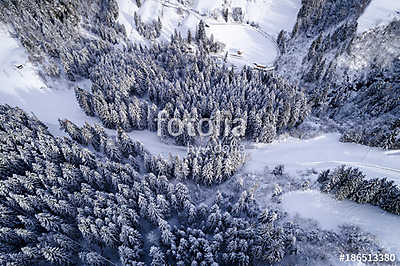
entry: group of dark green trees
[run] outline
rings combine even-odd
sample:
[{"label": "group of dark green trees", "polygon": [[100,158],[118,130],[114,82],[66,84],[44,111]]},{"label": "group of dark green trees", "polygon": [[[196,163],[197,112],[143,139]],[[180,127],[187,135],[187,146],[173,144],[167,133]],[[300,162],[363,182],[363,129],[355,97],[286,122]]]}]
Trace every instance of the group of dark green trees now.
[{"label": "group of dark green trees", "polygon": [[321,191],[327,193],[334,194],[337,199],[341,200],[348,199],[361,204],[369,204],[377,206],[393,214],[400,215],[400,189],[395,183],[384,178],[382,179],[374,178],[376,179],[367,179],[365,175],[357,168],[346,168],[344,165],[333,170],[328,170],[321,173],[317,181],[321,184]]}]

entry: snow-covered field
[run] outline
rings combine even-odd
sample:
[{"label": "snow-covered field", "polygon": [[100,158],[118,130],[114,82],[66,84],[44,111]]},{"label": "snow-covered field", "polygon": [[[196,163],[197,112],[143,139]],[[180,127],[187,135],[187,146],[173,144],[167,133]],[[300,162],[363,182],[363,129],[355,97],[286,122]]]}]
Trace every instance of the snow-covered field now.
[{"label": "snow-covered field", "polygon": [[304,218],[310,218],[316,220],[323,229],[330,230],[337,230],[339,225],[348,224],[357,225],[362,229],[373,234],[381,244],[385,248],[391,253],[395,253],[398,258],[400,255],[400,226],[400,220],[398,216],[386,212],[375,206],[358,204],[347,200],[341,201],[335,200],[331,195],[323,194],[317,191],[301,191],[291,192],[283,195],[282,202],[283,209],[293,216],[298,215]]},{"label": "snow-covered field", "polygon": [[242,7],[245,14],[245,18],[251,22],[255,22],[265,31],[276,37],[282,29],[290,32],[293,28],[296,22],[298,12],[301,7],[301,0],[257,0],[253,1],[231,0],[231,7]]},{"label": "snow-covered field", "polygon": [[[29,62],[27,53],[23,47],[11,36],[5,28],[0,28],[0,104],[7,104],[11,106],[17,106],[29,113],[31,112],[47,125],[52,133],[59,135],[58,118],[67,118],[76,124],[81,125],[86,121],[90,121],[94,120],[84,114],[77,103],[73,89],[67,83],[56,83],[54,88],[47,87],[38,75],[36,67]],[[82,82],[82,87],[89,85]],[[22,65],[20,70],[17,66]]]},{"label": "snow-covered field", "polygon": [[343,143],[339,142],[339,134],[331,133],[307,140],[302,140],[294,138],[286,138],[275,142],[271,144],[254,144],[255,148],[249,150],[250,159],[244,171],[255,172],[260,172],[266,167],[273,167],[279,164],[284,164],[287,171],[292,175],[297,175],[308,169],[314,169],[318,171],[333,168],[344,164],[350,166],[359,168],[370,178],[381,178],[386,177],[394,181],[400,185],[400,152],[395,151],[387,152],[378,148],[374,148],[352,143]]},{"label": "snow-covered field", "polygon": [[119,12],[118,22],[123,25],[125,27],[128,38],[132,40],[136,40],[136,42],[144,43],[145,41],[143,37],[138,33],[135,27],[134,17],[134,13],[138,11],[138,8],[134,0],[118,0]]},{"label": "snow-covered field", "polygon": [[255,23],[259,25],[261,29],[276,37],[282,29],[287,31],[291,31],[296,22],[297,14],[301,6],[301,0],[255,0],[251,1],[235,0],[224,1],[220,0],[195,0],[193,6],[193,8],[203,14],[207,14],[211,15],[214,13],[220,15],[223,9],[227,8],[230,10],[234,8],[241,8],[244,16],[244,22]]},{"label": "snow-covered field", "polygon": [[370,29],[380,25],[384,25],[389,23],[395,18],[400,19],[400,1],[396,0],[372,0],[370,4],[365,11],[358,21],[358,26],[357,30],[359,34],[360,33],[367,31]]},{"label": "snow-covered field", "polygon": [[29,61],[28,56],[24,48],[20,46],[18,42],[10,36],[9,32],[3,26],[0,29],[0,101],[5,102],[11,97],[21,101],[25,101],[30,98],[23,97],[31,91],[35,91],[40,92],[45,85],[38,76],[33,66]]},{"label": "snow-covered field", "polygon": [[155,155],[160,155],[165,158],[168,158],[169,154],[174,155],[178,155],[181,159],[185,156],[187,152],[187,148],[182,146],[178,146],[164,143],[161,142],[160,139],[155,132],[151,132],[147,130],[139,131],[136,130],[129,133],[128,135],[133,139],[140,141],[149,152]]},{"label": "snow-covered field", "polygon": [[[226,44],[225,51],[228,52],[228,61],[237,66],[251,65],[255,63],[268,66],[273,64],[278,55],[278,51],[274,42],[260,32],[247,25],[231,24],[233,25],[219,24],[217,25],[210,25],[210,28],[207,28],[208,35],[213,35],[215,40],[219,41]],[[243,53],[240,57],[236,54],[239,50]]]}]

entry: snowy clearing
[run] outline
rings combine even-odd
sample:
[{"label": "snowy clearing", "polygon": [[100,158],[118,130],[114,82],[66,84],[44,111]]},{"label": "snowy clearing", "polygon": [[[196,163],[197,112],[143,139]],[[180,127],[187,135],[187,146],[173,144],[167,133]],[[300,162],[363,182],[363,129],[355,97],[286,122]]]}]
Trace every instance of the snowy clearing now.
[{"label": "snowy clearing", "polygon": [[141,43],[145,43],[145,39],[138,33],[135,26],[134,17],[134,13],[138,11],[138,8],[135,0],[118,0],[119,12],[118,22],[124,26],[126,30],[127,35],[130,40],[134,40],[137,42]]},{"label": "snowy clearing", "polygon": [[[224,53],[228,51],[228,61],[237,66],[252,65],[255,63],[267,66],[272,65],[278,55],[278,49],[273,41],[252,27],[244,25],[234,25],[236,24],[229,25],[220,24],[216,25],[211,25],[207,30],[209,36],[213,35],[215,40],[219,41],[226,44]],[[237,51],[241,51],[243,54],[239,56]]]},{"label": "snowy clearing", "polygon": [[162,142],[155,132],[153,132],[146,130],[141,131],[135,130],[127,134],[133,139],[140,141],[148,151],[154,155],[160,155],[164,158],[168,158],[169,154],[174,156],[178,155],[181,159],[186,155],[187,151],[186,147],[168,144]]},{"label": "snowy clearing", "polygon": [[[255,0],[251,1],[235,0],[226,1],[218,0],[195,0],[193,6],[193,8],[201,14],[213,15],[217,14],[219,17],[222,12],[223,8],[228,8],[230,11],[234,8],[241,8],[244,16],[244,23],[254,23],[259,25],[261,29],[269,33],[275,37],[277,37],[279,33],[282,29],[290,32],[293,28],[296,22],[298,12],[301,7],[301,0]],[[223,18],[217,17],[221,20]]]},{"label": "snowy clearing", "polygon": [[400,257],[400,229],[400,217],[386,212],[377,207],[366,204],[364,205],[345,200],[339,202],[330,195],[324,194],[317,191],[297,191],[284,194],[282,200],[282,208],[292,216],[297,215],[304,218],[310,218],[318,221],[322,228],[328,230],[336,230],[340,225],[347,224],[351,224],[359,226],[362,229],[375,235],[384,248]]},{"label": "snowy clearing", "polygon": [[258,0],[252,1],[232,0],[231,7],[241,7],[244,11],[245,15],[245,19],[249,20],[249,22],[254,22],[258,24],[265,31],[277,37],[281,30],[285,30],[291,32],[296,22],[298,12],[301,7],[301,0]]},{"label": "snowy clearing", "polygon": [[292,138],[288,138],[277,141],[271,144],[255,144],[255,149],[249,149],[250,159],[245,168],[245,171],[252,172],[262,172],[265,167],[273,167],[279,164],[284,164],[287,172],[292,175],[297,175],[303,171],[312,168],[318,171],[334,168],[343,164],[354,167],[358,167],[366,174],[368,178],[387,178],[394,181],[400,185],[400,153],[393,151],[388,153],[383,150],[378,148],[374,148],[352,143],[343,143],[339,142],[340,134],[333,133],[307,140],[303,140]]},{"label": "snowy clearing", "polygon": [[[56,83],[53,89],[46,86],[39,76],[34,65],[29,62],[28,55],[23,47],[14,39],[10,35],[5,28],[0,28],[0,104],[7,104],[11,106],[18,106],[28,113],[32,112],[42,121],[47,125],[53,134],[60,135],[58,121],[59,118],[67,118],[78,125],[82,125],[86,121],[90,121],[95,119],[86,116],[81,110],[76,100],[73,89],[65,83]],[[89,86],[88,82],[81,82],[81,87]],[[16,68],[17,65],[22,65],[21,69]]]},{"label": "snowy clearing", "polygon": [[[302,140],[290,137],[285,139],[278,140],[271,144],[251,144],[256,148],[248,148],[249,160],[243,168],[243,172],[254,173],[262,173],[266,167],[272,168],[280,164],[285,165],[285,171],[295,177],[307,173],[307,170],[314,169],[319,172],[320,171],[337,167],[344,164],[350,166],[359,168],[366,174],[367,178],[387,178],[400,185],[400,151],[387,151],[377,148],[372,148],[357,144],[339,142],[339,134],[333,133],[307,140]],[[133,138],[142,142],[149,151],[154,154],[159,154],[164,157],[170,154],[182,157],[186,155],[187,151],[185,147],[165,143],[161,142],[159,138],[155,132],[143,131],[133,131],[129,135]]]},{"label": "snowy clearing", "polygon": [[7,97],[15,97],[22,101],[25,99],[18,94],[22,93],[26,93],[30,91],[41,91],[44,84],[39,77],[36,72],[33,65],[29,61],[28,56],[23,47],[14,39],[10,35],[10,34],[5,27],[0,27],[0,85],[1,83],[0,92],[0,102],[6,102]]},{"label": "snowy clearing", "polygon": [[216,9],[218,9],[220,10],[223,6],[224,1],[222,0],[194,0],[193,7],[196,10],[202,14],[206,14]]},{"label": "snowy clearing", "polygon": [[400,1],[396,0],[373,0],[362,15],[358,20],[358,25],[357,32],[362,33],[372,28],[382,25],[389,24],[394,18],[400,19]]}]

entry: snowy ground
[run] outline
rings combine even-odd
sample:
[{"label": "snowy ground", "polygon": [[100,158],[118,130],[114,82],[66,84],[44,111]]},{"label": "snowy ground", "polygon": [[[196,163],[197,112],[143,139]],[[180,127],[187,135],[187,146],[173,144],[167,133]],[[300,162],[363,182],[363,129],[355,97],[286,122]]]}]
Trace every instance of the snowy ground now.
[{"label": "snowy ground", "polygon": [[[334,168],[343,164],[354,167],[360,168],[367,176],[367,178],[387,178],[395,181],[396,184],[400,185],[400,151],[387,151],[377,148],[373,148],[357,144],[339,142],[339,134],[331,133],[307,140],[302,140],[290,137],[285,138],[274,142],[270,144],[252,144],[247,150],[250,157],[242,172],[255,173],[262,173],[266,167],[271,169],[280,164],[285,165],[285,171],[292,176],[297,176],[310,173],[306,170],[314,169],[318,172],[324,170]],[[143,131],[135,131],[130,134],[133,138],[142,142],[151,153],[166,156],[170,153],[173,155],[185,156],[186,152],[186,148],[174,145],[162,143],[155,132]],[[316,179],[317,175],[308,177]]]},{"label": "snowy ground", "polygon": [[218,0],[195,0],[193,6],[194,9],[200,12],[200,14],[206,14],[210,15],[217,14],[219,19],[222,20],[221,14],[223,9],[227,7],[230,11],[234,8],[238,7],[242,9],[244,16],[244,22],[255,23],[259,25],[261,29],[276,37],[282,29],[289,31],[293,30],[297,17],[297,13],[301,6],[301,0],[255,0],[251,1],[237,0],[230,0],[226,1]]},{"label": "snowy ground", "polygon": [[384,25],[389,23],[395,18],[400,19],[400,1],[396,0],[372,0],[372,1],[358,21],[358,27],[357,29],[358,33],[362,33],[370,29],[380,25]]},{"label": "snowy ground", "polygon": [[339,142],[339,134],[328,134],[307,140],[302,140],[294,138],[286,138],[275,142],[271,144],[255,144],[253,149],[249,149],[250,159],[245,168],[245,171],[254,172],[262,172],[265,167],[273,167],[279,164],[284,164],[287,172],[292,175],[297,175],[305,170],[313,168],[318,171],[337,167],[344,164],[349,166],[358,167],[366,174],[368,178],[381,178],[386,177],[394,181],[400,185],[400,151],[395,151],[387,152],[381,149],[350,143],[343,143]]},{"label": "snowy ground", "polygon": [[[7,104],[11,106],[18,106],[28,113],[32,112],[49,127],[50,131],[56,135],[60,135],[58,121],[59,118],[67,118],[78,125],[82,125],[86,121],[94,120],[85,115],[81,110],[76,100],[72,87],[65,83],[58,83],[52,88],[47,87],[38,75],[36,67],[28,61],[28,55],[23,47],[14,39],[13,39],[5,28],[0,28],[0,104]],[[83,87],[89,85],[86,81],[79,84]],[[18,65],[23,65],[22,69],[17,68]]]},{"label": "snowy ground", "polygon": [[244,11],[246,20],[257,23],[263,30],[269,33],[275,37],[277,37],[279,33],[282,29],[291,32],[296,22],[298,12],[301,7],[301,0],[259,0],[251,1],[235,0],[231,0],[232,4],[230,5],[233,7],[241,7]]},{"label": "snowy ground", "polygon": [[[250,26],[244,25],[229,25],[219,24],[217,25],[211,25],[207,29],[208,35],[213,35],[215,40],[219,41],[226,44],[225,51],[228,52],[228,61],[236,66],[241,67],[245,65],[251,65],[255,63],[262,65],[269,66],[273,64],[278,55],[278,51],[275,43],[269,39],[264,35]],[[236,55],[238,51],[244,52],[241,56]]]},{"label": "snowy ground", "polygon": [[[29,60],[24,48],[19,45],[16,40],[12,38],[7,30],[1,26],[0,31],[0,101],[4,102],[12,97],[21,101],[24,101],[23,94],[29,93],[29,91],[36,91],[40,92],[45,85],[43,83],[37,75],[32,65]],[[20,69],[16,67],[20,65]]]},{"label": "snowy ground", "polygon": [[132,40],[136,40],[136,42],[143,43],[145,43],[145,39],[136,31],[134,19],[134,13],[138,11],[138,8],[135,0],[118,0],[119,12],[118,22],[123,25],[124,25],[127,33],[128,38]]},{"label": "snowy ground", "polygon": [[375,206],[358,204],[347,200],[341,201],[335,200],[331,195],[323,194],[317,191],[296,191],[283,195],[282,204],[283,209],[287,211],[291,216],[298,215],[304,218],[310,218],[318,221],[321,228],[329,230],[337,230],[339,225],[348,224],[357,225],[362,229],[375,235],[380,244],[391,253],[395,253],[398,259],[400,255],[400,226],[400,217],[386,212]]},{"label": "snowy ground", "polygon": [[155,132],[151,132],[147,130],[139,131],[136,130],[129,133],[128,135],[133,139],[140,141],[149,152],[155,155],[160,155],[165,158],[168,158],[169,154],[173,155],[177,155],[183,158],[187,153],[187,149],[186,147],[167,144],[160,141],[160,139]]}]

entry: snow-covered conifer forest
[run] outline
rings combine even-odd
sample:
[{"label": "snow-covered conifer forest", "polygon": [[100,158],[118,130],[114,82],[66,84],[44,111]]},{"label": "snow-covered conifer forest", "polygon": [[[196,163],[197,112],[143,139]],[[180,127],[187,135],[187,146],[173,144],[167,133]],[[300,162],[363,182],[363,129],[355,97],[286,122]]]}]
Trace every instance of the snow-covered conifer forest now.
[{"label": "snow-covered conifer forest", "polygon": [[1,0],[0,5],[0,265],[357,265],[398,265],[400,261],[400,2],[387,0]]}]

